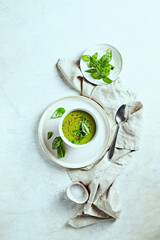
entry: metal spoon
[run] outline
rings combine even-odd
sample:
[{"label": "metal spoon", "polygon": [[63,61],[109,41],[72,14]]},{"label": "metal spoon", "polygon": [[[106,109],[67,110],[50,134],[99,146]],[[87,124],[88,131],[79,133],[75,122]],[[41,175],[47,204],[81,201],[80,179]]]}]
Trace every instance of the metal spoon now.
[{"label": "metal spoon", "polygon": [[117,127],[114,138],[110,147],[108,154],[108,158],[111,159],[114,153],[116,141],[119,129],[122,123],[126,121],[127,119],[127,112],[126,108],[127,109],[125,104],[123,105],[117,110],[116,114],[115,119],[117,123]]}]

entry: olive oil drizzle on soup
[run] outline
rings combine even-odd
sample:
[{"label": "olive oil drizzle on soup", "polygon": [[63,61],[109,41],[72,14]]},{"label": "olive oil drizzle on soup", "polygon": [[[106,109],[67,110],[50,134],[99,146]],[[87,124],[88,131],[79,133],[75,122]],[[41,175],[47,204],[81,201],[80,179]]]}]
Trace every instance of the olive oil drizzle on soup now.
[{"label": "olive oil drizzle on soup", "polygon": [[[88,142],[94,137],[96,129],[96,125],[94,120],[92,116],[88,113],[84,111],[76,110],[78,111],[73,111],[68,114],[64,119],[62,125],[62,129],[63,133],[66,138],[66,139],[75,144],[80,144],[78,145],[84,144]],[[82,124],[87,129],[86,134],[84,131],[83,133],[83,128],[81,128]]]}]

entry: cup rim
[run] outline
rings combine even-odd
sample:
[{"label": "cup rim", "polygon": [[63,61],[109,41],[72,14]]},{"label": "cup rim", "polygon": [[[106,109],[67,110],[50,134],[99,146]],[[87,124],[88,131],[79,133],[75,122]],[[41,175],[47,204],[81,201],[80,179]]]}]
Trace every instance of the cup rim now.
[{"label": "cup rim", "polygon": [[[82,148],[86,147],[92,143],[95,139],[98,133],[99,125],[98,126],[98,121],[95,115],[96,114],[94,114],[89,110],[85,108],[80,108],[76,107],[78,108],[74,108],[67,112],[65,112],[65,113],[62,117],[59,123],[59,133],[63,141],[69,146],[75,148]],[[62,124],[65,117],[70,113],[74,111],[78,111],[77,110],[86,112],[90,114],[93,118],[95,122],[96,126],[96,130],[94,135],[92,139],[88,142],[80,145],[81,144],[75,144],[69,141],[64,135],[62,129]]]}]

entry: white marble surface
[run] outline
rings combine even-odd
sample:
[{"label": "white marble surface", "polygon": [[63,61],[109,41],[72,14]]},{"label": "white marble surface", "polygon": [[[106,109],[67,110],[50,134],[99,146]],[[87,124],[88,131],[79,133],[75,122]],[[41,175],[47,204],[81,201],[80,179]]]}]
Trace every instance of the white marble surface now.
[{"label": "white marble surface", "polygon": [[[160,5],[159,0],[130,0],[97,1],[49,0],[0,0],[0,130],[0,140],[1,144],[0,153],[0,239],[5,240],[52,240],[73,240],[86,240],[91,239],[124,240],[160,240],[160,162],[159,158],[160,152],[160,98],[159,92],[160,88],[160,36],[159,27],[160,17],[159,13]],[[47,160],[40,150],[37,141],[37,124],[42,111],[52,102],[59,97],[77,94],[62,81],[57,72],[55,65],[59,57],[65,57],[77,59],[86,48],[92,43],[105,42],[112,44],[118,48],[123,56],[124,64],[121,76],[122,81],[135,91],[144,104],[144,126],[141,150],[135,154],[135,158],[117,180],[117,187],[121,197],[123,209],[120,219],[114,222],[105,222],[78,230],[70,228],[66,224],[68,219],[76,212],[78,207],[65,198],[65,190],[70,181],[65,170]]]}]

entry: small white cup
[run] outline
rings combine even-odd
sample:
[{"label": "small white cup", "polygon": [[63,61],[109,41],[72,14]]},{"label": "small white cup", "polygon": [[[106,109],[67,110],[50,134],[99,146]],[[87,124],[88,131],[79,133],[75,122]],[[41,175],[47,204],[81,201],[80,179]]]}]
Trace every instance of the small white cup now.
[{"label": "small white cup", "polygon": [[[67,197],[72,201],[78,204],[83,204],[88,200],[89,196],[88,191],[84,185],[79,182],[74,182],[72,183],[68,186],[68,187],[66,191]],[[81,191],[79,192],[83,194],[82,195],[80,194],[81,195],[77,194],[79,195],[76,194],[76,189]]]},{"label": "small white cup", "polygon": [[[59,124],[59,133],[62,139],[65,143],[71,147],[76,148],[83,148],[89,146],[95,139],[97,135],[99,128],[98,120],[97,120],[96,116],[87,109],[83,108],[75,108],[71,110],[70,111],[65,113],[62,117]],[[96,129],[95,134],[92,139],[88,142],[84,144],[81,145],[75,144],[71,142],[67,139],[66,138],[63,133],[62,128],[62,124],[65,117],[71,112],[73,111],[82,111],[86,112],[92,116],[94,120],[96,125]]]}]

